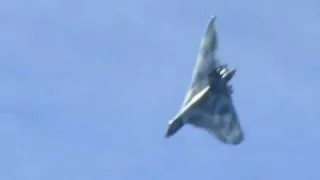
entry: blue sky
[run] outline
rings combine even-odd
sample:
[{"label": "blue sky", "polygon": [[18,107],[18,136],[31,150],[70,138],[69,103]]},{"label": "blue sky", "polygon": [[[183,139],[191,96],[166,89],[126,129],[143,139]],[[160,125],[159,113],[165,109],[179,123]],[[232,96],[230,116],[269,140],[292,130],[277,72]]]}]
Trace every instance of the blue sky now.
[{"label": "blue sky", "polygon": [[[220,179],[227,180],[284,180],[319,180],[320,144],[319,122],[320,108],[319,54],[320,40],[320,2],[315,0],[293,1],[284,0],[200,1],[164,0],[160,1],[138,0],[94,0],[88,1],[54,0],[2,0],[0,4],[0,149],[0,179],[9,180],[122,180],[130,179],[141,180],[199,179],[204,180]],[[238,147],[223,145],[203,131],[190,127],[186,127],[169,140],[163,138],[167,122],[179,108],[191,79],[191,74],[200,40],[210,16],[218,15],[217,22],[220,43],[219,55],[222,60],[239,71],[233,81],[235,91],[234,99],[247,139]]]}]

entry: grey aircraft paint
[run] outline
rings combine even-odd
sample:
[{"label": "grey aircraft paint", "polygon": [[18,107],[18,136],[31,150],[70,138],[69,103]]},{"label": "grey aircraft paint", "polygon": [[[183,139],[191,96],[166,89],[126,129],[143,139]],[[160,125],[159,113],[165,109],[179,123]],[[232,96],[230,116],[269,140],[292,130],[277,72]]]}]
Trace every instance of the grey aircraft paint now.
[{"label": "grey aircraft paint", "polygon": [[[208,24],[204,35],[201,41],[195,67],[193,72],[191,84],[180,110],[174,118],[170,120],[166,134],[166,137],[170,137],[174,134],[186,124],[203,129],[213,135],[223,143],[237,145],[241,143],[245,137],[239,121],[232,99],[232,86],[227,84],[235,74],[235,70],[231,70],[227,68],[227,65],[222,65],[216,56],[217,46],[217,34],[215,28],[215,23],[216,17],[212,17]],[[210,77],[212,73],[220,78],[216,78]]]}]

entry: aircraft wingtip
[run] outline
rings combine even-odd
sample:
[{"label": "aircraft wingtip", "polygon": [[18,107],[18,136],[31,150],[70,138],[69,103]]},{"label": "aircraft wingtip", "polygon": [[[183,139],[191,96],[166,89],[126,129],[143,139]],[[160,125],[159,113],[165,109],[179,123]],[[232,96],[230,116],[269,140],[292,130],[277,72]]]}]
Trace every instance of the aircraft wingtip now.
[{"label": "aircraft wingtip", "polygon": [[216,16],[214,15],[215,16],[211,16],[211,17],[208,24],[208,28],[214,28],[215,24]]},{"label": "aircraft wingtip", "polygon": [[211,16],[210,20],[211,22],[215,22],[215,21],[217,17],[218,16],[215,15]]}]

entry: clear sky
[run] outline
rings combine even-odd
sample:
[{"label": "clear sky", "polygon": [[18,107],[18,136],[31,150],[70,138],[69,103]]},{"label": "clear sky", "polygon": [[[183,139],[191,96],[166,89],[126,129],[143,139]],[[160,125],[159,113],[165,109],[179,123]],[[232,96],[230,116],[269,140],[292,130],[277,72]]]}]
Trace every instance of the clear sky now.
[{"label": "clear sky", "polygon": [[[87,1],[65,0],[1,0],[0,6],[0,180],[178,180],[319,180],[320,144],[320,93],[320,0],[267,0],[217,1],[165,0],[158,1],[144,0],[93,0]],[[237,147],[224,145],[203,131],[187,126],[169,140],[163,138],[168,121],[178,110],[189,85],[201,36],[210,17],[215,14],[219,17],[216,22],[220,40],[219,55],[222,61],[239,70],[233,81],[235,91],[234,99],[246,136],[245,142]]]}]

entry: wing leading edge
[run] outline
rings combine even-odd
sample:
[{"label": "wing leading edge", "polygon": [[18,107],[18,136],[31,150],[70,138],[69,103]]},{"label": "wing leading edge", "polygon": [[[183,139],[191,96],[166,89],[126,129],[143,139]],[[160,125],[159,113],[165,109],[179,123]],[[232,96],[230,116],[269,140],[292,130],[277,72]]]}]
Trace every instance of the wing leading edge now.
[{"label": "wing leading edge", "polygon": [[199,92],[208,85],[208,81],[207,81],[209,73],[216,67],[220,64],[218,59],[216,57],[217,43],[218,45],[217,37],[217,33],[215,28],[215,24],[216,16],[213,16],[209,21],[208,25],[207,25],[205,33],[201,40],[196,61],[195,67],[193,71],[191,84],[187,93],[184,100],[183,105],[185,105],[190,101],[193,96]]}]

